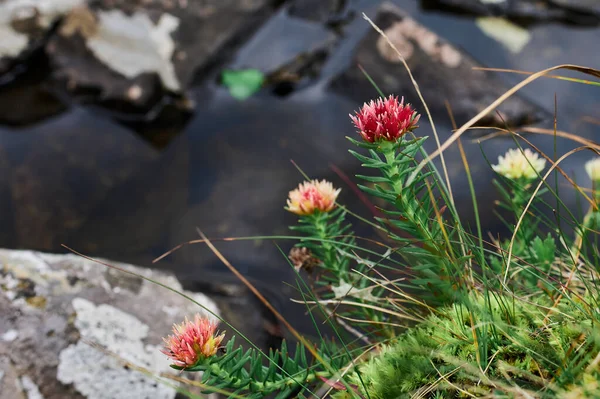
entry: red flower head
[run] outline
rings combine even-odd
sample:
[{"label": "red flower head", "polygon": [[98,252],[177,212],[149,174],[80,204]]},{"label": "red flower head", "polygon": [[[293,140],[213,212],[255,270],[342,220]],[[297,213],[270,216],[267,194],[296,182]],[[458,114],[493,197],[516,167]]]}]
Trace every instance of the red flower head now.
[{"label": "red flower head", "polygon": [[371,143],[382,140],[394,142],[407,133],[418,127],[417,123],[420,117],[410,104],[404,104],[404,97],[399,102],[397,97],[391,96],[386,99],[380,98],[369,103],[365,103],[360,111],[356,112],[356,116],[350,116],[359,133],[365,141]]},{"label": "red flower head", "polygon": [[181,367],[189,367],[193,366],[201,359],[215,355],[219,346],[224,338],[224,333],[216,335],[217,322],[202,317],[196,314],[193,322],[186,318],[184,322],[179,325],[175,324],[173,327],[173,334],[164,339],[165,347],[161,352],[173,360],[174,365]]}]

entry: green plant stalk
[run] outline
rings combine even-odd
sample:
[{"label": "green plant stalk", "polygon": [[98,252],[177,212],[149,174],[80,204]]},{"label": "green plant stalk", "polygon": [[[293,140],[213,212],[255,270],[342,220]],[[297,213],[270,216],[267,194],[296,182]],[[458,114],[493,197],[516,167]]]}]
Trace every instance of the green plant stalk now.
[{"label": "green plant stalk", "polygon": [[331,241],[332,237],[328,236],[328,221],[329,223],[328,213],[321,212],[317,212],[309,217],[317,233],[317,237],[320,241],[323,252],[323,259],[320,260],[325,263],[327,267],[335,271],[340,271],[340,266],[338,263],[338,256],[337,251],[334,245]]},{"label": "green plant stalk", "polygon": [[416,230],[420,233],[421,237],[415,237],[426,241],[426,244],[432,244],[433,248],[428,245],[424,248],[436,255],[440,253],[433,237],[429,231],[428,226],[424,226],[418,219],[417,214],[419,208],[419,204],[415,197],[411,197],[405,193],[407,187],[404,187],[400,176],[400,168],[396,160],[396,150],[401,147],[401,142],[397,144],[386,141],[380,142],[380,150],[384,157],[387,167],[381,170],[392,183],[392,188],[394,193],[401,204],[400,209],[405,212],[405,217],[417,228]]},{"label": "green plant stalk", "polygon": [[[277,373],[275,381],[258,381],[254,380],[249,377],[245,378],[240,378],[233,376],[231,370],[225,368],[218,362],[209,362],[204,364],[199,364],[193,367],[197,371],[209,372],[211,376],[217,376],[222,385],[231,389],[240,390],[247,389],[255,392],[260,391],[267,394],[290,387],[300,386],[298,378],[287,378]],[[320,371],[318,372],[308,372],[301,382],[305,384],[311,383],[320,377],[327,378],[332,375],[327,371]]]},{"label": "green plant stalk", "polygon": [[[496,187],[499,188],[500,193],[504,198],[504,203],[500,204],[512,213],[515,219],[515,224],[521,217],[524,209],[527,203],[530,199],[530,193],[528,190],[531,185],[531,180],[520,180],[514,181],[505,179],[508,190],[505,189],[500,181],[496,180]],[[529,212],[522,216],[524,217],[519,229],[516,233],[517,242],[527,243],[531,241],[536,234],[537,220]],[[539,196],[548,191],[542,188],[538,193],[532,205],[537,203]],[[509,226],[512,230],[515,226]]]},{"label": "green plant stalk", "polygon": [[[515,217],[518,219],[521,215],[525,206],[529,200],[527,189],[529,185],[527,182],[518,181],[513,187],[513,197],[511,200],[511,204]],[[534,230],[533,227],[536,223],[528,223],[527,220],[531,218],[529,214],[523,215],[524,221],[521,225],[520,229],[517,232],[518,239],[524,243],[530,241],[533,237]]]}]

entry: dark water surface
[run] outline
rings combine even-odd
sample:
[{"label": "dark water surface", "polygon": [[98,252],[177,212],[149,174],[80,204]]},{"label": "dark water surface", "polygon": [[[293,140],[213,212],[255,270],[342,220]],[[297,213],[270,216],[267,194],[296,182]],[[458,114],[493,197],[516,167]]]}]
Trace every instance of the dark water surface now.
[{"label": "dark water surface", "polygon": [[[197,227],[210,237],[285,235],[295,218],[283,210],[287,192],[303,179],[290,162],[292,158],[309,176],[330,179],[343,188],[341,200],[364,215],[368,212],[329,166],[333,164],[352,177],[360,168],[347,151],[346,135],[354,135],[347,114],[361,105],[330,93],[326,84],[349,65],[353,49],[370,26],[359,17],[345,28],[346,36],[330,55],[318,80],[284,98],[265,91],[244,102],[235,101],[211,79],[192,91],[198,107],[188,126],[163,150],[156,150],[133,132],[90,109],[75,106],[48,121],[22,128],[0,126],[0,247],[25,248],[62,252],[62,242],[84,253],[149,265],[150,260],[177,244],[198,237]],[[522,53],[514,55],[479,30],[471,19],[419,11],[416,1],[395,1],[428,28],[465,50],[486,66],[534,71],[564,62],[600,68],[600,54],[597,50],[600,29],[545,24],[529,28],[533,38]],[[315,23],[292,19],[281,12],[265,25],[232,62],[231,66],[269,68],[326,39],[333,33]],[[522,94],[552,114],[556,95],[558,106],[558,128],[597,140],[599,127],[582,120],[586,117],[600,118],[600,88],[544,78],[523,89]],[[283,299],[292,292],[281,281],[291,278],[289,267],[272,241],[259,239],[217,244],[238,269],[270,286]],[[515,145],[510,137],[482,143],[464,141],[476,180],[483,220],[489,229],[497,228],[490,209],[495,195],[490,181],[493,176],[480,150],[494,163],[498,155]],[[224,268],[205,247],[198,245],[182,248],[159,265],[185,274],[191,279],[217,278]],[[470,199],[459,154],[454,146],[446,155],[459,206],[469,218]],[[562,165],[586,185],[582,163],[592,155],[580,153]],[[551,139],[531,136],[532,141],[551,154],[554,146]],[[15,99],[1,95],[3,110],[21,109]],[[358,2],[357,8],[373,16],[377,1]],[[576,146],[561,139],[556,143],[561,154]],[[437,126],[442,141],[450,135],[449,126]],[[506,74],[502,76],[507,83],[516,83],[523,77]],[[420,134],[427,135],[431,133],[424,118]],[[279,241],[286,253],[292,242]],[[428,151],[436,147],[430,139]]]}]

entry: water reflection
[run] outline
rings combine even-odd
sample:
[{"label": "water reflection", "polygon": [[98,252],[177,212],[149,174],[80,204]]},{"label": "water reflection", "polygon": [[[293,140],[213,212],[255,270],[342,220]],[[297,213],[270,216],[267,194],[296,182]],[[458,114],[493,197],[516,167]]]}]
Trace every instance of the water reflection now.
[{"label": "water reflection", "polygon": [[[329,179],[344,188],[341,200],[360,213],[368,216],[368,210],[330,168],[333,163],[350,177],[358,172],[360,166],[347,152],[346,136],[354,133],[346,115],[360,105],[329,92],[326,83],[350,62],[352,49],[368,27],[360,18],[347,27],[347,34],[334,50],[322,71],[321,79],[310,86],[283,99],[264,92],[242,103],[233,100],[210,80],[192,93],[199,108],[182,133],[160,153],[129,130],[85,109],[76,107],[44,123],[22,129],[0,128],[0,246],[60,251],[62,242],[85,253],[145,264],[174,245],[197,237],[196,227],[211,237],[289,234],[286,227],[296,219],[282,209],[287,193],[301,180],[301,176],[291,163],[291,158],[310,176]],[[472,20],[419,12],[413,1],[396,1],[422,23],[466,50],[485,65],[533,70],[564,62],[600,67],[600,54],[591,50],[600,30],[548,25],[532,27],[532,40],[522,54],[512,55],[478,31]],[[598,110],[598,88],[546,79],[528,86],[522,93],[549,112],[553,112],[555,95],[558,103],[559,128],[594,140],[598,127],[581,121]],[[226,256],[245,273],[267,282],[278,283],[291,276],[285,260],[271,240],[248,240],[232,243],[217,243]],[[491,182],[492,174],[482,153],[492,160],[515,144],[510,137],[478,144],[470,134],[465,142],[486,229],[498,229],[490,211],[495,196]],[[223,270],[209,250],[202,246],[191,246],[174,253],[162,266],[184,270],[199,280],[209,270]],[[471,205],[462,165],[457,149],[452,147],[446,155],[458,205],[469,219]],[[303,31],[281,29],[278,37],[259,34],[251,44],[255,48],[297,39]],[[581,164],[592,155],[582,154],[566,160],[563,167],[585,182]],[[243,51],[233,65],[251,66],[257,51]],[[555,144],[545,137],[535,136],[530,139],[543,150],[552,153]],[[576,146],[564,140],[558,140],[556,146],[561,154]],[[450,135],[450,126],[438,126],[442,141]],[[503,74],[505,82],[516,82],[520,77]],[[431,135],[424,118],[420,133]],[[285,252],[292,243],[280,242]],[[430,139],[427,150],[433,150],[434,142]],[[311,43],[320,41],[317,36],[310,36]]]}]

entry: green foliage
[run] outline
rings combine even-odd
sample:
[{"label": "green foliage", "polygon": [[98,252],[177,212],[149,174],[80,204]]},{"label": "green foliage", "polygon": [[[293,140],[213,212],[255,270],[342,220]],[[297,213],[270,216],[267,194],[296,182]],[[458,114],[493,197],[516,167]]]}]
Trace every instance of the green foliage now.
[{"label": "green foliage", "polygon": [[[347,213],[344,208],[339,207],[329,212],[316,211],[312,214],[300,216],[298,225],[289,227],[291,230],[302,233],[308,239],[301,239],[296,246],[308,248],[314,257],[318,260],[319,278],[315,283],[319,286],[324,286],[330,289],[321,293],[320,298],[326,300],[352,301],[358,303],[367,303],[382,293],[382,288],[368,288],[372,283],[364,277],[374,265],[366,260],[360,259],[351,253],[356,246],[356,242],[351,224],[345,221]],[[342,316],[377,321],[384,321],[385,317],[371,307],[342,307],[336,309],[337,313]]]},{"label": "green foliage", "polygon": [[222,84],[229,89],[231,96],[239,100],[245,100],[261,89],[265,79],[264,75],[261,71],[254,69],[248,69],[239,71],[227,70],[223,71],[222,76]]},{"label": "green foliage", "polygon": [[345,222],[346,211],[340,207],[330,212],[323,212],[317,211],[313,214],[300,216],[299,221],[299,225],[290,227],[291,230],[301,233],[311,239],[301,239],[297,246],[308,248],[320,262],[320,267],[330,273],[324,276],[327,282],[335,282],[339,281],[339,276],[343,276],[349,273],[349,268],[350,260],[341,251],[355,244],[354,234],[351,230],[351,224]]},{"label": "green foliage", "polygon": [[[213,390],[225,390],[231,392],[230,398],[240,397],[260,399],[273,392],[278,392],[276,397],[281,399],[299,395],[308,390],[308,386],[320,377],[328,378],[332,374],[320,363],[311,366],[307,360],[306,349],[298,343],[294,357],[289,354],[285,340],[279,350],[270,352],[265,362],[260,353],[253,349],[245,351],[241,347],[235,348],[235,339],[231,338],[224,349],[225,354],[204,358],[196,366],[184,369],[188,371],[203,371],[202,383],[214,389],[210,389],[203,393],[215,392]],[[349,363],[349,357],[344,353],[340,353],[333,343],[326,343],[320,348],[322,356],[329,366],[329,370],[337,370]],[[181,371],[181,367],[171,366]]]},{"label": "green foliage", "polygon": [[433,179],[433,172],[420,173],[412,181],[410,178],[417,165],[416,157],[426,138],[416,138],[412,140],[401,139],[397,142],[381,141],[374,143],[365,143],[349,138],[352,143],[368,150],[368,157],[350,149],[351,154],[360,161],[364,167],[377,171],[382,176],[373,176],[357,175],[363,180],[373,184],[373,188],[363,185],[358,186],[366,193],[383,200],[396,209],[382,209],[387,218],[376,218],[388,231],[390,237],[404,246],[399,252],[407,261],[416,275],[413,283],[432,292],[438,301],[448,301],[456,298],[460,279],[456,269],[455,255],[459,253],[457,248],[453,248],[451,240],[456,237],[450,224],[443,224],[438,216],[441,212],[443,204],[439,203],[433,190],[440,187]]},{"label": "green foliage", "polygon": [[543,241],[540,237],[535,237],[531,244],[529,250],[532,257],[540,266],[544,266],[545,272],[548,272],[550,266],[554,260],[556,255],[556,247],[554,238],[549,234]]},{"label": "green foliage", "polygon": [[[557,193],[548,187],[534,192],[539,173],[518,173],[519,162],[500,165],[512,179],[499,176],[494,183],[500,195],[499,207],[505,211],[500,218],[511,231],[510,236],[486,242],[477,217],[477,235],[463,226],[447,189],[432,164],[417,170],[426,138],[411,138],[405,130],[402,134],[364,138],[369,142],[348,139],[361,150],[349,152],[371,173],[356,176],[364,182],[357,187],[375,199],[382,216],[369,223],[385,236],[383,241],[361,248],[346,218],[353,213],[338,203],[319,207],[317,186],[302,193],[301,201],[316,201],[302,210],[297,225],[290,228],[298,235],[299,259],[290,258],[299,271],[307,259],[315,269],[308,280],[298,279],[298,286],[307,288],[302,294],[314,322],[314,311],[332,323],[336,320],[346,334],[335,331],[340,349],[326,340],[319,331],[320,342],[315,346],[319,361],[309,365],[302,346],[290,357],[286,345],[262,359],[254,350],[235,349],[231,340],[224,355],[205,359],[193,369],[204,371],[203,383],[230,391],[234,394],[256,399],[273,393],[278,399],[315,396],[314,387],[320,383],[334,390],[334,398],[457,398],[470,397],[562,399],[600,398],[600,258],[597,239],[600,228],[599,194],[593,193],[593,205],[581,221],[573,216],[567,221],[574,231],[566,234],[559,220],[549,220],[540,210],[548,205],[541,197],[551,192],[562,205]],[[370,104],[357,125],[369,125],[372,131],[388,126],[394,127],[383,104]],[[373,122],[374,112],[379,112],[380,120]]]},{"label": "green foliage", "polygon": [[[518,390],[530,393],[531,397],[554,397],[560,391],[568,390],[573,382],[581,380],[600,349],[600,329],[598,323],[598,310],[565,300],[553,307],[550,303],[531,303],[504,296],[486,297],[474,293],[469,306],[457,304],[439,309],[416,327],[411,329],[361,367],[363,380],[368,381],[366,391],[372,399],[410,398],[418,394],[430,398],[439,397],[450,398],[491,395],[512,397]],[[482,322],[494,327],[485,338],[477,334],[478,327]],[[486,351],[481,353],[482,340],[486,340]],[[593,312],[596,323],[592,322],[589,312]]]}]

